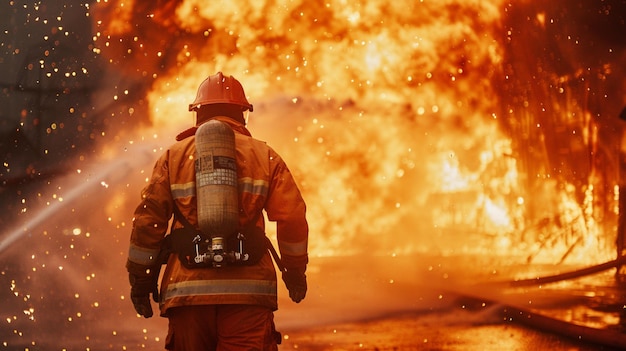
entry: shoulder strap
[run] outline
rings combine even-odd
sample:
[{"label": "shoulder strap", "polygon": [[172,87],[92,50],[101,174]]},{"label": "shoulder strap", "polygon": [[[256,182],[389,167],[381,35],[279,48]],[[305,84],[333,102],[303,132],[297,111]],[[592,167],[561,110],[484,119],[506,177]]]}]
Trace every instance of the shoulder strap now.
[{"label": "shoulder strap", "polygon": [[178,207],[174,200],[173,205],[173,210],[175,215],[175,219],[180,221],[186,229],[195,229],[186,218],[181,212]]}]

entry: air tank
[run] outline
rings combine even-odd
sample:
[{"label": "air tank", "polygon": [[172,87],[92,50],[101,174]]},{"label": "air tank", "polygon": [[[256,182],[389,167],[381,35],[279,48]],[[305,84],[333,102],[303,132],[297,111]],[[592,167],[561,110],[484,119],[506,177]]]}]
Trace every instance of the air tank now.
[{"label": "air tank", "polygon": [[[196,180],[197,210],[200,230],[212,238],[214,246],[224,241],[231,235],[236,235],[238,228],[238,200],[235,137],[233,130],[226,124],[217,120],[209,120],[198,128],[195,138],[196,154],[195,166]],[[214,250],[219,248],[213,247]]]}]

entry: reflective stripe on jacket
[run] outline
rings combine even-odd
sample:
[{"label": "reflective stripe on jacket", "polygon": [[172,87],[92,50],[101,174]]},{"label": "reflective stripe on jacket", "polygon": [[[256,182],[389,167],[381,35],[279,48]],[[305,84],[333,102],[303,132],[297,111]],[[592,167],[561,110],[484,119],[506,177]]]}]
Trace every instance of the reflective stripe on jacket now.
[{"label": "reflective stripe on jacket", "polygon": [[[307,262],[308,225],[305,217],[306,207],[299,190],[287,166],[280,156],[268,145],[251,137],[246,127],[229,118],[215,117],[228,125],[235,131],[239,200],[239,223],[242,228],[256,219],[256,227],[265,229],[264,217],[258,214],[265,210],[268,220],[276,222],[277,239],[284,266],[288,268],[305,269]],[[178,141],[157,160],[149,184],[142,190],[142,200],[135,211],[130,241],[129,260],[147,266],[154,264],[172,215],[174,201],[181,212],[193,226],[197,226],[194,156],[195,152],[195,138],[193,129],[184,133],[190,136]],[[175,254],[170,256],[161,281],[161,314],[166,315],[168,308],[184,305],[213,304],[257,304],[277,309],[277,278],[271,256],[267,252],[258,264],[251,266],[229,266],[220,268],[188,269],[181,265]],[[181,222],[174,219],[174,228],[182,227]]]}]

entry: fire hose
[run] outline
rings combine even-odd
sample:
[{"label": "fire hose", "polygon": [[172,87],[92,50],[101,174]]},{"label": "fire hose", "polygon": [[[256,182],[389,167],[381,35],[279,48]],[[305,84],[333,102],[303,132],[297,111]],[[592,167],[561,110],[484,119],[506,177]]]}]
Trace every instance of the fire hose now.
[{"label": "fire hose", "polygon": [[626,264],[626,256],[619,256],[617,259],[593,266],[588,267],[577,270],[556,275],[554,275],[529,279],[518,280],[507,282],[511,287],[517,287],[539,285],[579,278],[585,276],[594,274]]},{"label": "fire hose", "polygon": [[[465,299],[484,305],[499,305],[502,317],[505,321],[516,322],[534,329],[545,331],[563,336],[576,341],[622,349],[626,349],[626,335],[620,330],[594,328],[572,323],[545,315],[525,308],[512,305],[494,298],[487,298],[463,292],[459,294]],[[484,284],[481,286],[498,287],[520,287],[546,284],[583,277],[597,273],[626,264],[626,256],[621,256],[614,260],[589,267],[556,275],[527,279]]]}]

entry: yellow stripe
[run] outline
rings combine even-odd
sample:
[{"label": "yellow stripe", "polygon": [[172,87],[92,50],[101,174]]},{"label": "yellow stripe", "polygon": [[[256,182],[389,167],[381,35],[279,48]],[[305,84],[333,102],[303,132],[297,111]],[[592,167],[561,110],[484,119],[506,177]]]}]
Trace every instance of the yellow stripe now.
[{"label": "yellow stripe", "polygon": [[[269,185],[267,181],[258,179],[256,180],[249,177],[243,177],[238,180],[240,188],[245,192],[251,193],[257,195],[266,196],[268,192]],[[189,183],[177,184],[171,184],[170,188],[174,198],[181,198],[188,197],[196,195],[196,182],[187,182]]]},{"label": "yellow stripe", "polygon": [[275,281],[257,280],[197,280],[193,281],[189,281],[169,284],[163,300],[179,297],[206,295],[232,295],[236,294],[253,295],[260,295],[277,296],[277,286]]},{"label": "yellow stripe", "polygon": [[305,240],[300,242],[292,243],[279,242],[279,246],[281,254],[285,254],[293,256],[299,256],[307,254],[307,240]]},{"label": "yellow stripe", "polygon": [[129,261],[142,265],[149,266],[155,263],[160,250],[155,250],[143,248],[135,245],[131,244],[129,250],[129,255],[128,257]]},{"label": "yellow stripe", "polygon": [[177,184],[172,184],[171,183],[170,188],[173,198],[177,199],[178,198],[182,198],[194,196],[196,195],[196,190],[195,182],[187,182],[189,183]]},{"label": "yellow stripe", "polygon": [[268,192],[269,184],[267,181],[260,179],[253,179],[249,177],[243,177],[239,179],[239,184],[242,190],[246,192],[263,196],[266,196]]}]

